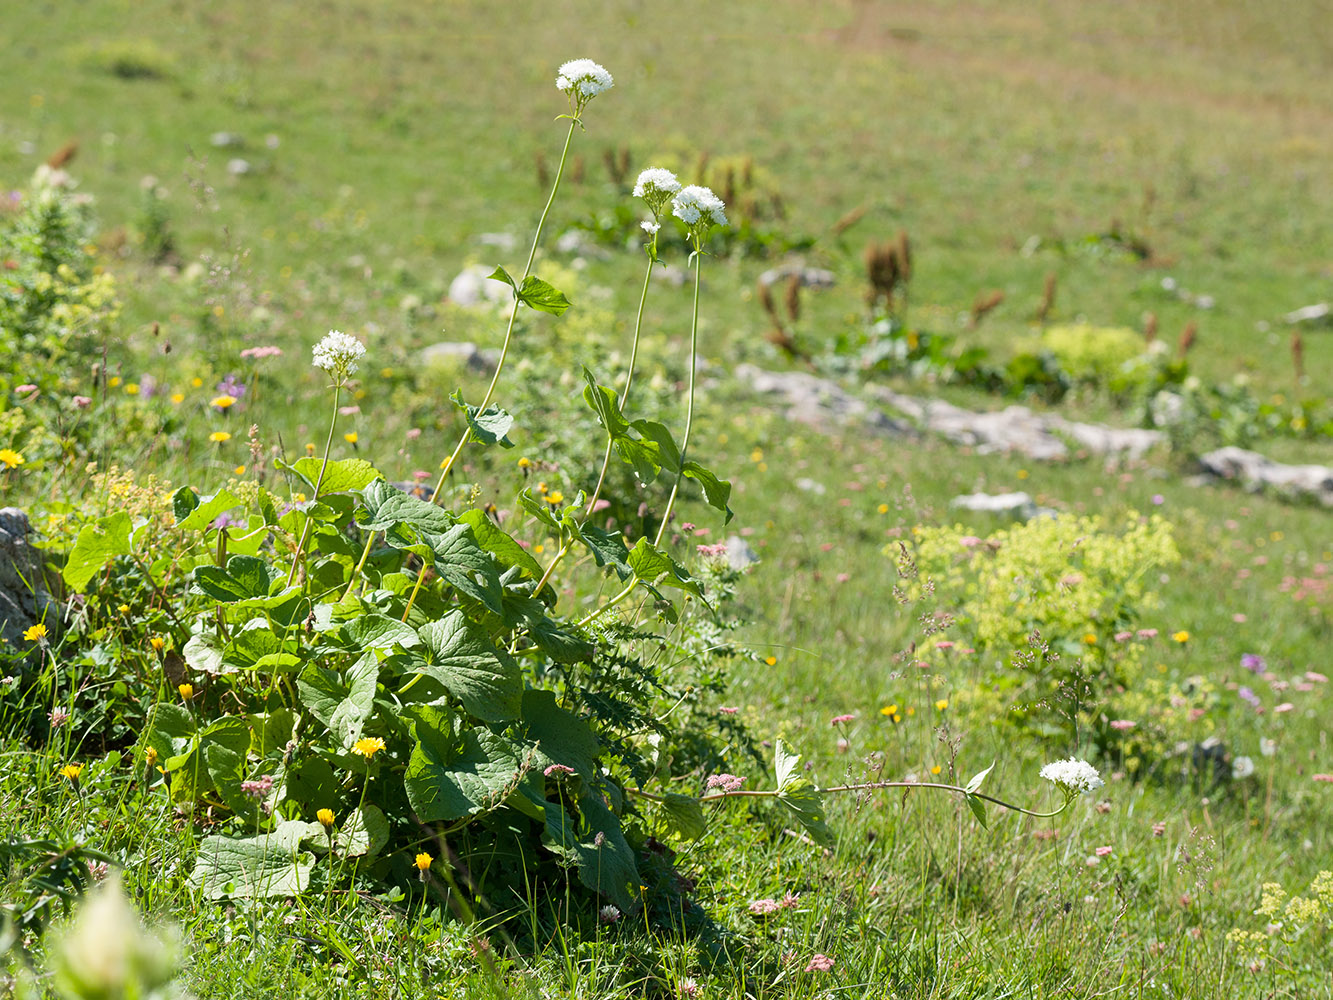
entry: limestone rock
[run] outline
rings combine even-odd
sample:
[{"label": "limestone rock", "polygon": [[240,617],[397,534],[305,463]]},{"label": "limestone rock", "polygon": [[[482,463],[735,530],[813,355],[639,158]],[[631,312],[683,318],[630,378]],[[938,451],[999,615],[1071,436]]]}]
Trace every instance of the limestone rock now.
[{"label": "limestone rock", "polygon": [[1216,478],[1234,480],[1253,490],[1270,489],[1285,495],[1316,500],[1323,505],[1333,507],[1333,468],[1317,465],[1288,465],[1274,461],[1259,453],[1235,447],[1225,447],[1200,456],[1199,462],[1205,473]]},{"label": "limestone rock", "polygon": [[24,632],[35,623],[44,622],[53,633],[60,619],[59,606],[49,592],[41,553],[30,546],[27,539],[31,529],[27,515],[20,509],[7,507],[0,510],[0,635],[6,642],[6,650],[22,650],[33,645],[22,638]]}]

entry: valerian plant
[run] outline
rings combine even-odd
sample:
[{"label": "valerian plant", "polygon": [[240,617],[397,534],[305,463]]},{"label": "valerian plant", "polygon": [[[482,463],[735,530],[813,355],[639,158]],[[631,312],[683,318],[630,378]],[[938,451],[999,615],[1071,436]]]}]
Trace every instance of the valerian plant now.
[{"label": "valerian plant", "polygon": [[[897,781],[819,789],[784,743],[777,744],[775,789],[767,792],[711,783],[740,748],[763,762],[736,720],[695,709],[708,693],[724,690],[727,619],[735,572],[672,550],[666,529],[682,489],[695,486],[725,524],[732,488],[692,454],[701,282],[710,234],[729,225],[723,201],[706,187],[682,187],[669,170],[644,170],[635,189],[648,208],[645,275],[623,389],[618,394],[584,366],[584,399],[606,439],[592,495],[521,490],[511,517],[472,504],[443,505],[445,483],[467,448],[508,447],[515,420],[497,401],[505,362],[522,347],[529,310],[560,316],[573,304],[533,270],[573,140],[593,100],[614,85],[610,73],[587,59],[561,66],[557,82],[570,101],[564,150],[520,276],[497,266],[492,276],[509,287],[513,300],[494,373],[478,405],[452,395],[465,426],[444,457],[430,498],[398,489],[366,459],[331,459],[341,400],[368,349],[354,337],[333,330],[313,348],[313,364],[329,375],[332,401],[325,452],[282,464],[292,492],[284,497],[254,483],[202,494],[187,486],[172,493],[168,541],[152,520],[119,508],[82,527],[63,565],[66,584],[99,597],[124,572],[140,579],[162,630],[159,695],[131,751],[146,781],[183,810],[207,804],[216,822],[199,847],[191,882],[206,898],[289,895],[390,884],[402,892],[445,890],[475,913],[502,914],[511,900],[564,869],[624,913],[643,906],[645,853],[653,836],[695,838],[706,830],[705,803],[730,796],[775,798],[815,839],[829,840],[822,805],[824,794],[906,786]],[[661,228],[672,216],[683,225],[694,271],[687,402],[679,440],[665,423],[632,416],[634,369]],[[655,534],[628,543],[619,531],[591,523],[612,461],[622,462],[645,485],[660,481],[667,494]],[[979,791],[989,768],[964,786],[914,783],[964,796],[980,819],[988,797]],[[529,536],[558,540],[544,566]],[[561,593],[591,594],[585,605],[561,607]]]}]

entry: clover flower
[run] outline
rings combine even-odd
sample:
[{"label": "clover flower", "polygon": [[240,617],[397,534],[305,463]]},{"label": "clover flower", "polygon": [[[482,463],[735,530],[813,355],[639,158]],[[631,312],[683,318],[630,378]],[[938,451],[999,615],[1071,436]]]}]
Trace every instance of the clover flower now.
[{"label": "clover flower", "polygon": [[357,371],[359,360],[366,354],[366,348],[358,339],[340,331],[332,330],[312,349],[313,366],[324,370],[340,383]]},{"label": "clover flower", "polygon": [[810,960],[805,969],[806,972],[827,972],[832,970],[835,964],[835,960],[818,952]]},{"label": "clover flower", "polygon": [[268,795],[274,784],[273,776],[268,773],[257,779],[242,781],[240,787],[243,794],[256,799],[261,799]]},{"label": "clover flower", "polygon": [[48,714],[48,719],[50,724],[53,729],[57,729],[64,725],[70,718],[70,714],[68,710],[63,708],[53,708]]},{"label": "clover flower", "polygon": [[609,924],[615,923],[621,919],[622,914],[618,907],[611,904],[606,904],[599,911],[599,919],[603,922]]},{"label": "clover flower", "polygon": [[1040,769],[1040,777],[1055,783],[1070,798],[1077,794],[1090,792],[1102,787],[1104,783],[1095,767],[1085,761],[1072,758],[1047,764]]},{"label": "clover flower", "polygon": [[667,204],[681,189],[681,185],[675,174],[665,168],[653,167],[642,171],[639,175],[632,193],[634,197],[643,198],[656,218],[660,216]]},{"label": "clover flower", "polygon": [[601,65],[589,59],[575,59],[562,64],[559,69],[556,82],[557,88],[568,95],[577,117],[592,98],[614,86],[613,76]]}]

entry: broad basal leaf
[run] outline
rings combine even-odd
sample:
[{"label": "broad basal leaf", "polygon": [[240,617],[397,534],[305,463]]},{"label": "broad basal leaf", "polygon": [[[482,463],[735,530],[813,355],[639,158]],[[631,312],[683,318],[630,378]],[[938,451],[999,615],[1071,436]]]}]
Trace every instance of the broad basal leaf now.
[{"label": "broad basal leaf", "polygon": [[297,686],[306,709],[327,727],[344,748],[349,748],[361,735],[364,724],[373,711],[379,667],[373,652],[367,652],[342,674],[329,668],[311,662],[297,678]]},{"label": "broad basal leaf", "polygon": [[191,887],[202,892],[206,899],[239,898],[265,898],[298,895],[307,888],[315,859],[310,853],[291,850],[276,834],[239,838],[212,836],[203,839],[190,881]]},{"label": "broad basal leaf", "polygon": [[[367,461],[360,459],[329,460],[319,490],[320,496],[363,489],[375,480],[385,477]],[[324,459],[308,456],[299,459],[287,467],[299,475],[313,490],[319,478]]]},{"label": "broad basal leaf", "polygon": [[455,519],[452,514],[437,505],[407,494],[381,479],[370,483],[362,490],[362,506],[357,510],[356,521],[361,528],[371,531],[384,531],[398,524],[406,524],[428,532],[443,533],[453,526]]},{"label": "broad basal leaf", "polygon": [[130,515],[123,511],[117,511],[84,526],[80,531],[66,561],[62,574],[64,580],[75,592],[82,592],[90,581],[116,556],[130,554],[130,537],[133,524]]},{"label": "broad basal leaf", "polygon": [[503,722],[514,718],[519,714],[522,691],[521,675],[517,664],[493,643],[489,635],[472,624],[461,611],[454,610],[440,620],[429,623],[418,630],[425,649],[412,652],[411,668],[437,680],[474,716],[488,722]]},{"label": "broad basal leaf", "polygon": [[507,789],[516,785],[521,767],[517,748],[507,740],[485,729],[468,729],[463,731],[459,745],[454,747],[426,732],[420,724],[413,728],[419,738],[407,766],[404,782],[409,802],[422,822],[451,821],[494,808],[502,803]]}]

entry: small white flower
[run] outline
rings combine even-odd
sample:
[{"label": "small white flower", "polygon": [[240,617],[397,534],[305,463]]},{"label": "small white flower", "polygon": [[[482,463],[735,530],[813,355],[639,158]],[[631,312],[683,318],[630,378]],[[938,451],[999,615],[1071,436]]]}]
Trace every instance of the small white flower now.
[{"label": "small white flower", "polygon": [[649,235],[655,235],[661,228],[659,224],[650,220],[645,220],[640,223],[642,229]]},{"label": "small white flower", "polygon": [[643,198],[656,215],[660,213],[672,196],[681,190],[681,185],[674,173],[664,168],[653,167],[643,170],[639,175],[632,193],[634,197]]},{"label": "small white flower", "polygon": [[613,87],[614,83],[612,76],[603,66],[589,59],[577,59],[564,63],[559,69],[556,84],[559,90],[568,94],[580,109],[595,96]]},{"label": "small white flower", "polygon": [[366,348],[359,340],[342,332],[334,330],[329,332],[313,349],[313,364],[338,379],[344,379],[356,371],[358,360],[366,354]]},{"label": "small white flower", "polygon": [[1255,770],[1255,766],[1253,760],[1247,756],[1239,756],[1234,759],[1232,769],[1232,777],[1237,780],[1246,778],[1254,774]]},{"label": "small white flower", "polygon": [[1268,738],[1261,738],[1260,743],[1260,750],[1262,755],[1266,757],[1271,757],[1276,754],[1277,746],[1275,740]]},{"label": "small white flower", "polygon": [[614,905],[608,904],[600,908],[599,917],[602,922],[610,924],[618,921],[622,915],[620,910]]},{"label": "small white flower", "polygon": [[1046,764],[1040,771],[1040,777],[1053,782],[1069,795],[1090,792],[1102,787],[1104,783],[1095,767],[1085,761],[1071,758],[1070,759]]},{"label": "small white flower", "polygon": [[725,215],[723,201],[707,187],[696,185],[690,185],[680,190],[673,199],[672,204],[673,214],[693,229],[701,229],[705,231],[712,226],[727,226],[728,221]]}]

